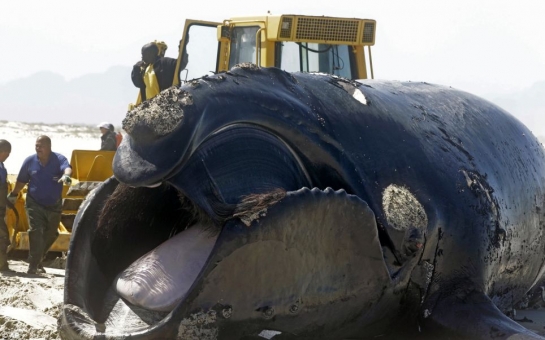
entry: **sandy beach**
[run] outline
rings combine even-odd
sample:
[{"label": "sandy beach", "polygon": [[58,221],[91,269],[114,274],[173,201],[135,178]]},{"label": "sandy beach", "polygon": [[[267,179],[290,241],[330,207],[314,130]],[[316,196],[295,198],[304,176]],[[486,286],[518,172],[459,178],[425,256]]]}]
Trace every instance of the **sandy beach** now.
[{"label": "sandy beach", "polygon": [[[9,259],[10,267],[15,273],[0,273],[0,339],[32,339],[53,340],[60,339],[57,330],[57,321],[59,317],[63,299],[64,277],[64,263],[65,259],[59,258],[51,260],[45,263],[47,273],[43,275],[26,275],[28,264],[23,260],[27,255],[22,252]],[[52,140],[52,150],[62,154],[70,160],[72,151],[76,149],[87,150],[98,150],[100,146],[100,132],[96,126],[82,125],[65,125],[61,124],[49,125],[38,123],[29,123],[0,121],[0,138],[8,140],[12,145],[12,151],[10,156],[4,164],[12,178],[17,174],[25,158],[35,153],[34,146],[36,138],[41,135],[48,135]]]},{"label": "sandy beach", "polygon": [[[63,298],[64,278],[64,272],[63,268],[66,258],[58,257],[45,263],[46,274],[38,275],[26,275],[28,265],[25,261],[17,259],[9,259],[10,267],[16,272],[12,273],[0,273],[0,339],[51,340],[61,339],[56,328],[61,312]],[[530,308],[516,311],[515,319],[518,323],[540,335],[545,336],[545,308],[541,307],[537,309]]]},{"label": "sandy beach", "polygon": [[26,274],[28,264],[21,260],[9,260],[10,268],[16,272],[10,273],[4,272],[0,273],[0,339],[34,339],[53,340],[60,339],[57,329],[57,324],[62,306],[64,281],[64,269],[54,267],[62,267],[64,260],[59,259],[46,262],[46,274],[38,275],[32,275]]}]

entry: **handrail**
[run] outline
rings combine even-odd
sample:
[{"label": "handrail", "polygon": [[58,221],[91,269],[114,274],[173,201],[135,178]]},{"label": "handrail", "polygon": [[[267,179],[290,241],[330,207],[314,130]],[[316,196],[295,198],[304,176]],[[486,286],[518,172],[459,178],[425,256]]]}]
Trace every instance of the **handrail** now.
[{"label": "handrail", "polygon": [[263,28],[259,28],[256,33],[256,66],[260,67],[261,51],[261,32],[266,30],[266,29],[262,27]]}]

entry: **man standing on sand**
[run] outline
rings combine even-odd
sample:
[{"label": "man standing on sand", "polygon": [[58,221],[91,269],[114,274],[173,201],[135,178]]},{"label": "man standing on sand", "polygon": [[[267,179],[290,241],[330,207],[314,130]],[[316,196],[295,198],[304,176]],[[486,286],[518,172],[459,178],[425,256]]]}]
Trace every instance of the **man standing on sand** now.
[{"label": "man standing on sand", "polygon": [[5,221],[5,217],[7,202],[7,171],[3,164],[9,156],[11,151],[11,144],[6,140],[0,139],[0,272],[6,272],[13,271],[9,268],[6,251],[10,244],[9,237],[9,233]]},{"label": "man standing on sand", "polygon": [[43,135],[37,138],[35,146],[36,154],[26,158],[18,175],[15,187],[8,197],[11,202],[15,201],[21,189],[28,183],[25,207],[29,223],[29,265],[27,273],[32,274],[45,273],[42,263],[43,258],[58,236],[58,227],[61,219],[62,203],[62,192],[63,184],[70,184],[72,170],[68,161],[65,156],[51,151],[51,139],[47,136]]}]

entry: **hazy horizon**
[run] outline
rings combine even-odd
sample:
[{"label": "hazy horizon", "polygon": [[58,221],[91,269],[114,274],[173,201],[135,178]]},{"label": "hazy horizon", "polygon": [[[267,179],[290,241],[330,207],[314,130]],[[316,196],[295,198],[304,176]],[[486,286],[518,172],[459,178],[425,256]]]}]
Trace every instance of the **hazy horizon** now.
[{"label": "hazy horizon", "polygon": [[[68,81],[60,74],[48,71],[43,71],[24,78],[11,81],[4,85],[0,85],[0,114],[0,120],[34,123],[55,124],[74,124],[95,125],[103,121],[107,121],[119,127],[126,114],[128,105],[136,99],[137,91],[128,78],[130,73],[130,67],[114,66],[101,73],[84,75]],[[531,87],[507,93],[484,93],[472,92],[463,88],[451,86],[459,90],[466,91],[490,101],[515,116],[522,122],[537,136],[545,136],[545,80],[534,83]]]}]

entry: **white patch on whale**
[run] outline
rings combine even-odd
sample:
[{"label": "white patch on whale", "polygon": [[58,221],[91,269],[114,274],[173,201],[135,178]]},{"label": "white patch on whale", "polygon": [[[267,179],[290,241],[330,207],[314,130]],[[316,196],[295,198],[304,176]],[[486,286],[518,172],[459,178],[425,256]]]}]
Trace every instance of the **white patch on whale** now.
[{"label": "white patch on whale", "polygon": [[383,208],[388,224],[397,230],[403,231],[413,227],[420,229],[427,227],[428,219],[424,208],[414,195],[410,192],[408,188],[392,184],[384,190],[382,202]]},{"label": "white patch on whale", "polygon": [[359,89],[355,89],[354,94],[353,92],[353,97],[361,103],[365,105],[367,105],[367,101],[365,96]]},{"label": "white patch on whale", "polygon": [[266,339],[270,340],[271,339],[275,336],[281,334],[281,332],[272,330],[263,330],[257,335],[259,336]]},{"label": "white patch on whale", "polygon": [[337,81],[337,84],[341,87],[356,100],[364,105],[367,105],[368,103],[366,98],[362,91],[354,84],[350,82],[342,81]]},{"label": "white patch on whale", "polygon": [[199,226],[194,226],[171,238],[133,263],[116,277],[116,290],[119,295],[136,306],[155,311],[171,311],[183,298],[203,268],[216,242],[217,236],[211,236]]}]

